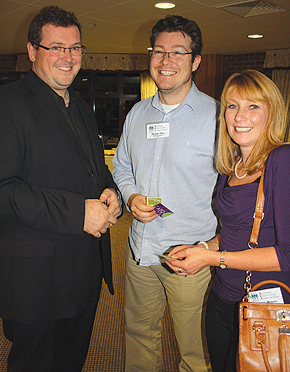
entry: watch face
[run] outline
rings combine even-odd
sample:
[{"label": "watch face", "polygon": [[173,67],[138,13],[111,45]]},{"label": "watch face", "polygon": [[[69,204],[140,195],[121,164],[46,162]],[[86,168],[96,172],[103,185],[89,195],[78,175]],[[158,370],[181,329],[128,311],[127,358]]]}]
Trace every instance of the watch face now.
[{"label": "watch face", "polygon": [[226,251],[222,251],[220,255],[220,263],[219,267],[222,269],[226,269],[227,267],[224,262],[225,261],[225,257],[224,256]]}]

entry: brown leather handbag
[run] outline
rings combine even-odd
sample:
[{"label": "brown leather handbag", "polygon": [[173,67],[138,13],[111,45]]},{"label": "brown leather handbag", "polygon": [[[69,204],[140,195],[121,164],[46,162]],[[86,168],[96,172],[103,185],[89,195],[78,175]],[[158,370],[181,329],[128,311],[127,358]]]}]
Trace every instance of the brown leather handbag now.
[{"label": "brown leather handbag", "polygon": [[[250,271],[246,271],[246,279],[244,287],[247,292],[247,294],[239,305],[239,343],[237,359],[237,370],[240,372],[252,372],[256,371],[267,372],[290,372],[290,304],[253,303],[248,302],[249,292],[257,290],[261,286],[267,284],[272,284],[280,286],[287,290],[290,295],[290,288],[286,285],[278,281],[269,280],[258,283],[252,289],[250,279],[252,275]],[[258,245],[258,238],[261,221],[263,217],[264,195],[263,190],[264,170],[262,174],[258,192],[252,233],[248,244],[249,248],[256,248]]]}]

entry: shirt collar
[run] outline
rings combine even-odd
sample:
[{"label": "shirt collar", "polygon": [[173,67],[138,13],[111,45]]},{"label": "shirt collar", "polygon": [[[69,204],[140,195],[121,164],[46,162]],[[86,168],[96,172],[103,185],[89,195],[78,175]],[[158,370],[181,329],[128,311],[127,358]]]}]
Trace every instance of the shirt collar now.
[{"label": "shirt collar", "polygon": [[[40,84],[44,87],[45,90],[49,95],[55,102],[57,104],[61,104],[65,105],[63,97],[62,97],[56,93],[53,89],[40,78],[39,77],[34,71],[32,71],[35,75]],[[75,103],[75,93],[71,86],[68,88],[70,99],[70,105]]]},{"label": "shirt collar", "polygon": [[[187,105],[193,110],[195,110],[196,98],[196,96],[198,93],[199,92],[194,82],[192,80],[192,84],[190,89],[188,93],[184,99],[176,109],[177,110],[186,105]],[[158,91],[157,91],[152,100],[152,106],[162,111],[164,111],[162,108],[159,96]]]}]

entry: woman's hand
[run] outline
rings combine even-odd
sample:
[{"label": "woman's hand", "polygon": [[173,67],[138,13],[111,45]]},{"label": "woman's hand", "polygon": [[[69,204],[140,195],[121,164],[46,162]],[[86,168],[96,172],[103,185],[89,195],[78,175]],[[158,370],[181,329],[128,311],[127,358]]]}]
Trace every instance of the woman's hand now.
[{"label": "woman's hand", "polygon": [[[204,244],[194,245],[184,245],[174,248],[169,255],[172,259],[168,259],[164,262],[178,275],[183,276],[195,274],[202,270],[204,268],[210,266],[219,266],[220,262],[220,251],[217,251],[213,243],[208,242],[209,250],[205,248]],[[232,252],[225,252],[225,262],[228,269],[264,271],[281,271],[278,258],[274,247],[264,247],[266,248],[252,249],[246,249],[242,251]]]},{"label": "woman's hand", "polygon": [[209,260],[211,253],[216,254],[216,252],[211,251],[207,250],[203,244],[197,245],[184,245],[176,247],[171,251],[169,255],[172,259],[166,259],[165,262],[177,275],[182,276],[192,275],[197,273],[206,267],[210,265]]}]

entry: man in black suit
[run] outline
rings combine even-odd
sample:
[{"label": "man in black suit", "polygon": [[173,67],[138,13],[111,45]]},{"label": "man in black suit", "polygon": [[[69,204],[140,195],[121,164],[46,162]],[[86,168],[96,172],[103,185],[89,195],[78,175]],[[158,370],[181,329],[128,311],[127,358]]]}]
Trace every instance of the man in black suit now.
[{"label": "man in black suit", "polygon": [[13,342],[8,359],[8,372],[81,372],[88,348],[103,277],[113,294],[109,227],[116,224],[120,211],[117,188],[104,162],[103,145],[90,108],[70,87],[81,66],[82,55],[85,49],[81,44],[81,28],[74,14],[54,6],[43,8],[33,20],[29,28],[27,50],[33,69],[22,79],[0,89],[0,312],[6,337]]}]

